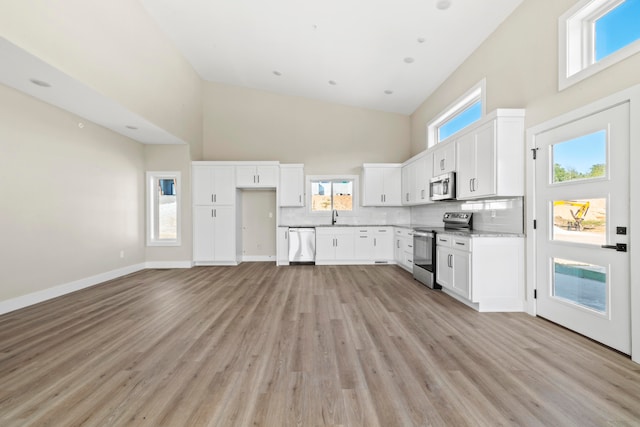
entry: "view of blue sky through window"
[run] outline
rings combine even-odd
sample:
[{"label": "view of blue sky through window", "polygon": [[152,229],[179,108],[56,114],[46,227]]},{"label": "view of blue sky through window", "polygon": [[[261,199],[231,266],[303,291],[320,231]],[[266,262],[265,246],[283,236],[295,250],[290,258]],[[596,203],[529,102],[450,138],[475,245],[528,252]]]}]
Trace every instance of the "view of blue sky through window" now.
[{"label": "view of blue sky through window", "polygon": [[640,38],[640,0],[626,0],[599,19],[595,21],[595,60],[598,61],[632,43]]},{"label": "view of blue sky through window", "polygon": [[478,120],[482,117],[482,102],[479,100],[466,109],[455,116],[438,128],[438,142],[442,141],[452,135],[463,129],[472,123]]},{"label": "view of blue sky through window", "polygon": [[[592,178],[604,175],[606,172],[606,142],[607,134],[605,130],[604,130],[559,143],[553,145],[553,162],[555,166],[554,175],[554,182],[564,181],[573,179]],[[597,166],[602,164],[602,168]]]}]

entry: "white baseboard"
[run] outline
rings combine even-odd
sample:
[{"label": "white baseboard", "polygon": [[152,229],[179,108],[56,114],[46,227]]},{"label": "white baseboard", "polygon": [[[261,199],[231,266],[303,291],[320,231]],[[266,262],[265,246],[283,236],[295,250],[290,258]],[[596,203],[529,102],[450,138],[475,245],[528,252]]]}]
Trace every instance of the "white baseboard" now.
[{"label": "white baseboard", "polygon": [[193,267],[193,263],[190,261],[151,261],[145,263],[145,268],[150,269],[187,269]]},{"label": "white baseboard", "polygon": [[276,256],[261,255],[255,256],[257,255],[243,255],[242,258],[242,262],[276,262]]},{"label": "white baseboard", "polygon": [[67,294],[86,288],[142,270],[146,268],[146,264],[142,263],[129,266],[103,273],[85,278],[39,291],[0,302],[0,315]]}]

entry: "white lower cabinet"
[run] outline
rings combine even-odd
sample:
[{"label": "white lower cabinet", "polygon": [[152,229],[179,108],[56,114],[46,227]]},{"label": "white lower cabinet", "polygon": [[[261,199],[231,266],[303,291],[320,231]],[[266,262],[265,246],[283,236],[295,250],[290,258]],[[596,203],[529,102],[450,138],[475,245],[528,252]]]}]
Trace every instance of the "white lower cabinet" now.
[{"label": "white lower cabinet", "polygon": [[328,264],[353,263],[355,257],[354,246],[354,227],[318,227],[316,230],[316,264]]},{"label": "white lower cabinet", "polygon": [[479,311],[487,312],[494,311],[522,311],[524,292],[524,239],[520,237],[464,237],[443,233],[436,236],[436,282],[443,287],[443,291],[459,299]]},{"label": "white lower cabinet", "polygon": [[233,265],[237,264],[236,254],[235,215],[235,210],[234,206],[194,206],[193,241],[193,258],[195,263],[199,265],[216,264],[222,264]]},{"label": "white lower cabinet", "polygon": [[444,236],[437,235],[436,264],[436,280],[442,287],[452,291],[466,299],[470,299],[470,274],[471,254],[469,251],[470,243],[468,238],[464,238]]},{"label": "white lower cabinet", "polygon": [[285,265],[289,265],[289,227],[278,227],[277,230],[277,265],[281,266]]},{"label": "white lower cabinet", "polygon": [[411,230],[406,228],[396,227],[394,230],[394,238],[393,242],[394,246],[394,259],[397,264],[409,272],[413,272],[413,235]]},{"label": "white lower cabinet", "polygon": [[393,231],[392,227],[356,227],[354,238],[355,259],[361,261],[377,263],[387,263],[392,262],[394,258],[393,243]]}]

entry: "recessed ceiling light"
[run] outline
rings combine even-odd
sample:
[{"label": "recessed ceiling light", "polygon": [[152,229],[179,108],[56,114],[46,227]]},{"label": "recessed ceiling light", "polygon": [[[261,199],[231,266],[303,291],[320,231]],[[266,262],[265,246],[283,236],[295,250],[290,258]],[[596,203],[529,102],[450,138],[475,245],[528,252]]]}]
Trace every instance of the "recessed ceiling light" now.
[{"label": "recessed ceiling light", "polygon": [[417,38],[417,42],[419,43],[423,43],[427,40],[426,39],[422,37],[418,37],[420,38]]},{"label": "recessed ceiling light", "polygon": [[128,129],[133,130],[138,130],[138,127],[130,125],[128,125],[124,126]]},{"label": "recessed ceiling light", "polygon": [[274,70],[273,73],[276,76],[282,76],[282,73],[276,70]]},{"label": "recessed ceiling light", "polygon": [[451,0],[440,0],[436,3],[436,7],[441,10],[445,10],[449,8],[451,5]]},{"label": "recessed ceiling light", "polygon": [[45,88],[51,87],[51,84],[45,81],[39,80],[40,79],[31,78],[29,81],[35,85],[42,87],[47,87]]},{"label": "recessed ceiling light", "polygon": [[410,64],[414,62],[415,61],[414,58],[410,57],[406,57],[405,59],[404,57],[404,62],[408,64]]},{"label": "recessed ceiling light", "polygon": [[82,129],[85,127],[85,126],[83,122],[79,122],[78,125],[79,128]]},{"label": "recessed ceiling light", "polygon": [[393,91],[392,90],[386,90],[383,92],[387,95],[389,95],[393,94]]},{"label": "recessed ceiling light", "polygon": [[337,84],[336,81],[332,80],[330,80],[327,82],[331,85],[335,85],[334,86]]}]

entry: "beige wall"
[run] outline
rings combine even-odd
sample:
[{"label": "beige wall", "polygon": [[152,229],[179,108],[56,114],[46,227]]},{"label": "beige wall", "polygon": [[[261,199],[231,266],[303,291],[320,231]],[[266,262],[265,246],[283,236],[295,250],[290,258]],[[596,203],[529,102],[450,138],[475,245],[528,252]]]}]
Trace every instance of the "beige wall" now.
[{"label": "beige wall", "polygon": [[409,158],[409,134],[410,124],[408,116],[363,109],[220,84],[206,83],[204,95],[204,141],[203,146],[204,160],[278,160],[283,163],[305,163],[305,174],[321,174],[358,173],[363,162],[401,162]]},{"label": "beige wall", "polygon": [[164,247],[152,246],[146,248],[146,261],[165,261],[169,262],[192,261],[192,236],[191,181],[191,160],[188,146],[181,145],[144,145],[145,171],[175,171],[181,173],[180,192],[181,190],[180,201],[181,245]]},{"label": "beige wall", "polygon": [[640,55],[635,55],[563,91],[558,93],[558,17],[575,4],[576,0],[526,0],[411,116],[411,153],[416,154],[426,148],[426,124],[481,79],[486,77],[487,89],[487,112],[500,108],[526,108],[526,126],[529,127],[621,90],[640,83]]},{"label": "beige wall", "polygon": [[55,67],[189,143],[195,160],[201,157],[202,128],[202,81],[189,64],[167,39],[138,1],[122,0],[99,1],[67,0],[60,2],[46,2],[35,0],[3,1],[0,17],[0,27],[5,38]]},{"label": "beige wall", "polygon": [[[0,178],[2,184],[0,218],[1,241],[0,250],[0,301],[6,300],[77,280],[144,262],[144,222],[143,187],[144,151],[141,144],[4,86],[0,85]],[[124,251],[124,258],[120,258],[120,251]]]},{"label": "beige wall", "polygon": [[240,192],[242,212],[242,247],[244,256],[272,256],[275,262],[276,250],[276,191],[245,190]]}]

